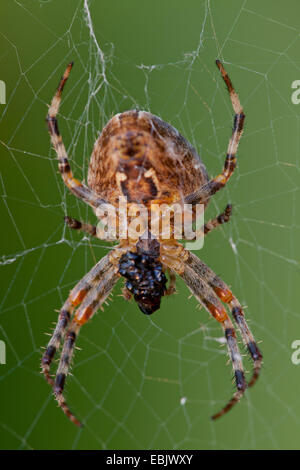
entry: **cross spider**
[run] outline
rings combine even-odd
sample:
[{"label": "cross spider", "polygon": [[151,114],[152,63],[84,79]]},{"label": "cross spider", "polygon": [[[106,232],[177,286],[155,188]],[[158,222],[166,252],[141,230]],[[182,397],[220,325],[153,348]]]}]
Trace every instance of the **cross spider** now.
[{"label": "cross spider", "polygon": [[[63,396],[64,387],[74,349],[75,341],[82,326],[96,313],[110,293],[121,275],[127,279],[124,296],[128,299],[133,295],[143,313],[150,314],[159,308],[161,297],[174,292],[175,274],[180,276],[200,303],[222,326],[234,372],[236,390],[230,401],[211,418],[216,419],[228,412],[242,397],[247,386],[241,356],[237,343],[234,326],[222,302],[229,306],[233,318],[253,361],[253,373],[248,386],[252,386],[259,376],[262,360],[262,355],[246,322],[242,307],[227,285],[207,266],[171,236],[168,240],[157,238],[145,240],[129,238],[122,240],[83,277],[71,291],[60,312],[57,324],[42,359],[42,368],[46,379],[53,388],[58,404],[71,421],[77,425],[82,425],[70,410]],[[69,64],[61,80],[48,112],[47,121],[51,140],[58,158],[59,170],[66,185],[73,194],[96,210],[107,205],[115,206],[120,195],[127,196],[129,205],[142,202],[148,206],[154,201],[169,204],[175,201],[195,205],[201,203],[206,207],[211,197],[226,185],[236,166],[236,152],[243,130],[245,116],[237,94],[228,75],[221,62],[217,60],[217,64],[228,90],[235,115],[233,128],[222,173],[210,180],[205,167],[193,147],[170,125],[148,112],[133,110],[115,115],[107,124],[95,143],[89,166],[87,186],[74,178],[62,138],[59,132],[57,118],[63,89],[73,64]],[[229,220],[232,206],[227,205],[224,212],[204,225],[205,234]],[[98,236],[96,228],[66,216],[66,222],[70,228],[84,231],[94,236]],[[55,380],[50,376],[50,366],[62,341],[63,345]],[[166,288],[166,270],[170,275],[170,286]]]}]

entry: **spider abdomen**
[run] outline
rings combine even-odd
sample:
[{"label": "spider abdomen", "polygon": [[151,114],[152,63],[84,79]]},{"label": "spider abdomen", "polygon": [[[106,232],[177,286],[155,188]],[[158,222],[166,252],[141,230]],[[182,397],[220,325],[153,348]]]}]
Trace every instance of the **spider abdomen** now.
[{"label": "spider abdomen", "polygon": [[126,287],[133,295],[141,311],[148,315],[159,309],[161,298],[165,294],[167,280],[162,268],[162,264],[154,257],[146,253],[137,253],[129,251],[121,256],[119,263],[119,273],[127,279]]},{"label": "spider abdomen", "polygon": [[208,176],[205,166],[194,148],[176,129],[153,114],[143,111],[131,110],[116,115],[107,123],[96,142],[91,156],[88,175],[88,185],[100,196],[111,204],[117,204],[120,196],[127,198],[128,202],[134,202],[146,204],[157,199],[168,202],[177,200],[195,190],[208,181]]}]

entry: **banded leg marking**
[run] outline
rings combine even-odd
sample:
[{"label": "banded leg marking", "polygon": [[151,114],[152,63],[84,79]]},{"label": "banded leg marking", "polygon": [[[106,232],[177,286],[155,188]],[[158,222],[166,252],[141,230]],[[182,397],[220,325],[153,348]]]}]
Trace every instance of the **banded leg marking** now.
[{"label": "banded leg marking", "polygon": [[251,378],[248,384],[249,388],[253,386],[257,380],[260,374],[263,359],[262,354],[259,349],[256,343],[253,335],[250,329],[247,324],[243,311],[239,303],[234,296],[231,302],[230,301],[230,306],[232,310],[232,314],[241,333],[244,342],[253,361],[253,373]]},{"label": "banded leg marking", "polygon": [[184,273],[181,274],[187,285],[196,298],[202,303],[208,312],[212,314],[217,321],[220,322],[223,328],[234,373],[237,391],[229,401],[219,412],[212,416],[213,421],[214,420],[222,416],[230,410],[234,405],[238,403],[240,399],[243,395],[247,387],[245,379],[241,355],[237,344],[236,335],[233,325],[218,297],[206,280],[200,277],[198,273],[187,264],[187,260],[185,267]]},{"label": "banded leg marking", "polygon": [[74,63],[72,61],[67,67],[57,89],[50,106],[46,119],[51,140],[52,143],[57,155],[59,170],[66,185],[74,195],[83,200],[88,204],[95,208],[104,203],[106,202],[102,199],[87,186],[82,183],[73,176],[68,157],[62,138],[60,134],[56,115],[58,114],[61,100],[61,95]]},{"label": "banded leg marking", "polygon": [[71,421],[78,426],[81,426],[81,423],[71,411],[65,400],[63,393],[67,376],[70,368],[72,358],[74,354],[75,342],[78,336],[81,327],[93,316],[103,303],[108,296],[117,281],[118,277],[113,266],[112,266],[89,292],[76,312],[70,327],[66,335],[64,344],[55,380],[54,393],[57,401],[62,410]]},{"label": "banded leg marking", "polygon": [[83,278],[71,291],[59,314],[58,321],[41,361],[42,371],[48,383],[53,386],[54,382],[50,374],[50,369],[56,353],[57,352],[64,337],[69,323],[75,309],[84,299],[88,293],[93,287],[98,278],[104,275],[108,270],[111,265],[110,260],[110,255],[107,255],[99,261]]},{"label": "banded leg marking", "polygon": [[96,237],[97,235],[97,227],[93,225],[84,223],[81,222],[76,219],[72,218],[68,216],[65,216],[64,219],[69,228],[76,230],[85,232],[92,236]]},{"label": "banded leg marking", "polygon": [[235,115],[234,116],[233,129],[231,137],[229,141],[227,152],[222,172],[217,176],[209,181],[193,193],[190,194],[185,197],[185,202],[195,204],[204,202],[225,186],[235,169],[237,162],[236,154],[240,139],[243,132],[245,116],[237,94],[225,69],[221,62],[217,59],[216,63],[220,71],[228,90]]},{"label": "banded leg marking", "polygon": [[206,235],[214,229],[223,224],[229,222],[230,219],[232,214],[232,205],[228,204],[223,212],[213,219],[209,220],[204,226],[204,234]]},{"label": "banded leg marking", "polygon": [[73,320],[69,329],[66,335],[60,361],[55,380],[54,393],[59,405],[68,418],[77,426],[81,426],[81,423],[70,410],[65,400],[62,392],[65,384],[65,380],[69,370],[70,364],[74,351],[75,341],[80,329],[80,325],[79,325]]},{"label": "banded leg marking", "polygon": [[236,339],[236,334],[232,323],[229,318],[222,323],[222,324],[227,342],[228,351],[230,356],[233,368],[235,380],[236,388],[237,390],[227,404],[218,412],[212,416],[212,419],[215,420],[219,418],[231,410],[232,407],[239,402],[245,391],[247,387],[247,384],[245,379],[242,361],[241,355],[238,346]]},{"label": "banded leg marking", "polygon": [[46,350],[42,358],[42,371],[48,383],[52,386],[55,383],[50,375],[50,370],[51,364],[55,356],[56,352],[60,348],[61,341],[65,334],[66,329],[71,317],[74,308],[69,301],[66,301],[59,315],[58,321],[52,336],[49,342]]},{"label": "banded leg marking", "polygon": [[193,270],[209,284],[219,298],[231,308],[232,315],[241,334],[243,342],[247,349],[253,362],[253,374],[249,382],[249,387],[253,386],[259,377],[262,364],[262,355],[257,345],[253,335],[246,321],[242,307],[236,297],[234,296],[226,283],[220,278],[206,265],[201,260],[191,253],[190,252],[187,260],[187,264],[192,267]]}]

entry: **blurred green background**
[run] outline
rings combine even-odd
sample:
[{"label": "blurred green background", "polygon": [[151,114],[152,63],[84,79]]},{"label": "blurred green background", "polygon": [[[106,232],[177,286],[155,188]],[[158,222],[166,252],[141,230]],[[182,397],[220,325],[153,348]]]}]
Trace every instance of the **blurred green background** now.
[{"label": "blurred green background", "polygon": [[[1,266],[0,340],[6,343],[6,365],[0,365],[0,447],[6,449],[166,449],[224,449],[299,448],[300,402],[299,398],[300,366],[293,365],[291,343],[300,337],[299,293],[300,227],[299,160],[300,154],[299,107],[291,102],[292,82],[300,79],[299,2],[295,0],[236,0],[178,1],[103,0],[86,2],[74,0],[7,0],[0,5],[0,79],[6,81],[7,105],[0,105]],[[72,373],[67,382],[66,394],[70,407],[86,425],[78,431],[57,407],[50,390],[40,373],[41,348],[49,339],[43,334],[49,331],[68,292],[111,246],[66,229],[62,220],[65,214],[95,223],[93,212],[67,193],[61,181],[45,124],[47,108],[66,64],[74,59],[75,65],[65,91],[60,118],[60,126],[76,177],[86,178],[89,156],[98,133],[113,114],[134,108],[150,110],[175,126],[198,150],[211,175],[217,174],[222,167],[232,126],[232,111],[229,98],[214,62],[217,57],[223,60],[245,108],[246,128],[239,150],[239,165],[227,188],[213,197],[205,219],[212,217],[230,201],[234,206],[234,215],[230,224],[209,235],[199,256],[230,284],[246,310],[247,318],[264,354],[264,365],[260,381],[230,413],[214,424],[209,417],[226,403],[233,392],[231,365],[226,366],[227,358],[218,341],[222,334],[221,327],[203,310],[198,310],[186,287],[178,280],[178,295],[163,299],[161,310],[149,318],[143,315],[134,303],[127,303],[121,297],[119,284],[111,303],[81,330]],[[245,357],[246,369],[251,370],[250,361]]]}]

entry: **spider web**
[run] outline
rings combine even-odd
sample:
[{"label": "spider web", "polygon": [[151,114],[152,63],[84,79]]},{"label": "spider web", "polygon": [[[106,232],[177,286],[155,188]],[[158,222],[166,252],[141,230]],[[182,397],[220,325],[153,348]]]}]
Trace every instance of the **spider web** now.
[{"label": "spider web", "polygon": [[[143,449],[294,448],[298,446],[300,411],[298,395],[299,369],[291,361],[291,343],[299,337],[300,316],[298,307],[299,261],[299,108],[291,102],[291,83],[299,78],[299,4],[292,0],[284,2],[245,0],[222,2],[217,0],[191,1],[188,6],[179,0],[145,3],[133,0],[122,2],[16,0],[6,4],[1,15],[1,77],[7,88],[7,105],[0,105],[1,127],[1,224],[2,230],[0,336],[6,347],[6,364],[0,364],[0,393],[2,406],[0,422],[1,448]],[[74,59],[75,65],[64,93],[59,123],[75,176],[84,180],[93,144],[99,132],[113,114],[134,108],[148,110],[175,126],[197,149],[212,176],[219,173],[224,161],[233,115],[229,98],[214,63],[216,57],[223,60],[240,96],[246,115],[246,128],[239,150],[239,165],[227,187],[212,199],[206,217],[215,217],[229,201],[235,206],[231,222],[209,235],[199,256],[229,284],[246,309],[247,318],[264,354],[264,367],[258,383],[232,412],[214,424],[208,418],[225,404],[233,392],[231,365],[225,367],[227,359],[220,326],[201,309],[180,280],[177,284],[178,294],[163,300],[161,310],[150,318],[142,315],[134,303],[127,303],[120,296],[120,283],[114,292],[113,300],[82,329],[72,370],[66,386],[66,397],[71,408],[84,423],[84,429],[76,429],[57,408],[51,392],[40,373],[41,348],[49,340],[43,334],[57,318],[57,312],[72,287],[113,246],[68,230],[62,221],[65,214],[95,224],[94,215],[82,202],[78,202],[63,186],[44,121],[48,105],[66,64]],[[246,369],[251,370],[250,361],[245,357]]]}]

